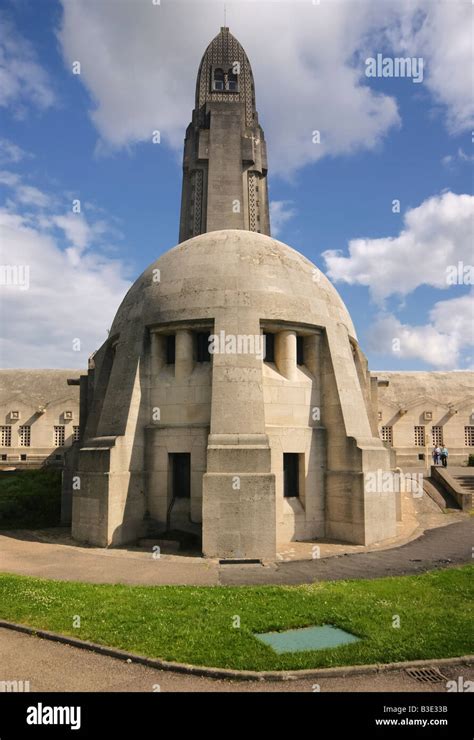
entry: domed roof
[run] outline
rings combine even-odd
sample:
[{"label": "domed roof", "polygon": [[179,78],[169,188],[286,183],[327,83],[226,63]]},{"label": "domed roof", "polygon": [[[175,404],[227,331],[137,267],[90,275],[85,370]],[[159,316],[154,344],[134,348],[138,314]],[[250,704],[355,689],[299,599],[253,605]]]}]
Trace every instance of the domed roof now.
[{"label": "domed roof", "polygon": [[130,323],[150,326],[169,322],[234,317],[241,312],[254,312],[261,321],[283,321],[324,327],[336,323],[344,323],[350,337],[357,337],[348,311],[335,288],[321,271],[299,252],[279,241],[263,234],[242,230],[222,230],[203,234],[181,243],[163,255],[147,268],[130,289],[117,312],[111,331],[111,337],[130,327]]}]

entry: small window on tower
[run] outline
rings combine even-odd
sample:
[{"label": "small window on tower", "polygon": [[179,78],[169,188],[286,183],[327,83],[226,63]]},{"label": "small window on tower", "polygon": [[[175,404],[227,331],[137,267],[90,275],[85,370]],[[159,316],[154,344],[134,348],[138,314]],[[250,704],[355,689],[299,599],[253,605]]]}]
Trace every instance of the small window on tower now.
[{"label": "small window on tower", "polygon": [[232,69],[230,69],[227,78],[227,90],[231,91],[232,92],[237,92],[238,90],[238,75],[234,73]]},{"label": "small window on tower", "polygon": [[214,70],[213,79],[213,85],[212,89],[215,91],[220,91],[224,90],[224,72],[222,68],[218,68]]}]

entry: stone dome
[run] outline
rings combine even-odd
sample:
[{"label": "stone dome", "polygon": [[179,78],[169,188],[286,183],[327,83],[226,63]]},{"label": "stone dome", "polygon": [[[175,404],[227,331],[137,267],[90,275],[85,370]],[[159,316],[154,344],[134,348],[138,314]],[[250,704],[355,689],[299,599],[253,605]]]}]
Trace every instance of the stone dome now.
[{"label": "stone dome", "polygon": [[343,323],[350,337],[356,339],[356,334],[348,311],[337,291],[324,274],[299,252],[274,238],[258,233],[241,230],[223,230],[203,234],[181,243],[164,254],[147,268],[129,290],[117,312],[110,335],[120,334],[130,323],[148,325],[185,320],[211,319],[230,311],[232,315],[256,311],[261,320],[294,322],[324,327],[332,323]]}]

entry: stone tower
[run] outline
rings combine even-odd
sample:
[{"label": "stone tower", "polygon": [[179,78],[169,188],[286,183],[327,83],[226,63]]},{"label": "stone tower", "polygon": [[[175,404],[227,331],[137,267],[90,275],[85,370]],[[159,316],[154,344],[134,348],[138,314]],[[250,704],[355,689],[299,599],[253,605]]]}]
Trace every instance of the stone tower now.
[{"label": "stone tower", "polygon": [[245,51],[225,26],[208,46],[202,59],[197,77],[195,107],[185,138],[183,164],[183,177],[179,242],[204,233],[224,229],[241,229],[270,235],[270,226],[267,185],[267,156],[263,131],[258,122],[255,100],[255,88],[251,66]]}]

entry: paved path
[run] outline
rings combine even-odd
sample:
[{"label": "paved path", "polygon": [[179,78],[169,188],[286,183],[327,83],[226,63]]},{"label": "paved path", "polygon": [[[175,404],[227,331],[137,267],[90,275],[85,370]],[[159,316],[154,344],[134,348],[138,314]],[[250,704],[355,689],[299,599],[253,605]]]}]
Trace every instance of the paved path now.
[{"label": "paved path", "polygon": [[151,553],[130,549],[108,549],[77,547],[53,542],[39,541],[31,534],[0,533],[0,571],[60,580],[72,580],[97,583],[117,583],[149,585],[170,584],[194,585],[287,584],[309,583],[314,581],[381,577],[418,573],[433,569],[472,562],[473,530],[474,521],[470,518],[426,531],[422,536],[402,546],[385,550],[331,556],[314,560],[282,562],[267,566],[231,565],[219,566],[217,562],[194,557],[163,556],[155,561]]},{"label": "paved path", "polygon": [[309,583],[316,581],[366,578],[366,579],[419,573],[434,569],[473,562],[474,522],[471,518],[459,522],[427,531],[420,537],[400,547],[381,551],[343,555],[307,561],[281,563],[274,567],[265,568],[257,566],[222,566],[220,570],[220,583],[225,585],[256,584],[290,584]]},{"label": "paved path", "polygon": [[[161,692],[214,692],[218,691],[235,692],[312,692],[316,683],[322,692],[343,691],[351,692],[358,691],[387,692],[404,691],[414,692],[423,691],[446,692],[446,682],[422,683],[412,678],[404,671],[356,676],[309,679],[281,682],[243,681],[220,680],[159,670],[136,664],[128,664],[124,661],[35,637],[0,628],[0,681],[22,680],[30,682],[30,691],[153,692],[159,685]],[[474,679],[474,668],[460,664],[441,667],[441,673],[448,680],[457,680],[461,675],[465,681]]]},{"label": "paved path", "polygon": [[[80,581],[94,583],[120,583],[132,585],[218,585],[218,566],[216,562],[197,557],[164,556],[154,560],[152,551],[145,551],[137,549],[114,548],[110,549],[86,547],[47,540],[35,539],[35,533],[22,532],[16,533],[0,532],[0,572],[9,572],[57,580]],[[60,529],[57,538],[61,538]]]}]

